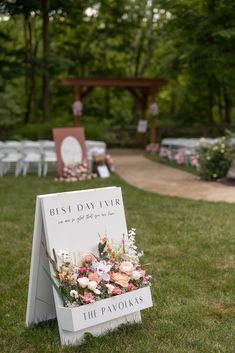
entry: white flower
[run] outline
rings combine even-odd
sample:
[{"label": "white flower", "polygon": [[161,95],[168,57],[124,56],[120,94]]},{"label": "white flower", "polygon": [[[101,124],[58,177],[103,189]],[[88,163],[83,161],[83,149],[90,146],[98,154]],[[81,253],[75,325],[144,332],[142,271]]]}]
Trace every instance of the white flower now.
[{"label": "white flower", "polygon": [[97,282],[95,281],[90,281],[88,284],[88,289],[89,289],[94,292],[94,293],[98,295],[101,294],[100,290],[97,289]]},{"label": "white flower", "polygon": [[64,250],[59,250],[59,252],[57,254],[58,258],[64,262],[69,262],[70,260],[70,255],[68,251]]},{"label": "white flower", "polygon": [[124,243],[125,250],[125,254],[131,256],[132,258],[137,257],[137,248],[135,244],[135,234],[136,236],[135,228],[131,228],[129,231],[127,236],[125,236]]},{"label": "white flower", "polygon": [[88,283],[88,287],[87,285],[88,289],[91,289],[89,290],[94,291],[95,290],[97,286],[97,282],[95,281],[91,281]]},{"label": "white flower", "polygon": [[72,303],[68,302],[67,304],[66,302],[66,307],[73,308],[78,307],[78,304],[75,302]]},{"label": "white flower", "polygon": [[78,292],[75,290],[71,290],[70,292],[70,296],[75,298],[76,300],[78,297]]},{"label": "white flower", "polygon": [[112,292],[115,287],[116,286],[114,286],[110,284],[106,284],[106,286],[108,290],[108,294],[112,294]]},{"label": "white flower", "polygon": [[139,280],[142,276],[142,275],[138,270],[137,272],[136,270],[132,272],[131,278],[135,280]]},{"label": "white flower", "polygon": [[82,278],[78,278],[77,281],[79,285],[81,288],[85,288],[87,287],[89,283],[89,279],[86,277],[80,277]]},{"label": "white flower", "polygon": [[95,262],[92,264],[94,268],[95,268],[98,273],[98,274],[107,273],[109,272],[112,266],[110,265],[106,265],[108,264],[104,261],[99,261],[101,262]]},{"label": "white flower", "polygon": [[138,256],[139,258],[143,256],[144,254],[143,250],[142,252],[141,250],[138,254]]},{"label": "white flower", "polygon": [[110,275],[108,273],[104,272],[104,274],[103,272],[101,276],[104,281],[108,282],[110,279]]},{"label": "white flower", "polygon": [[95,289],[93,292],[98,295],[102,293],[101,292],[99,289]]},{"label": "white flower", "polygon": [[92,264],[93,267],[97,272],[100,278],[101,278],[105,281],[109,281],[110,280],[110,276],[108,272],[109,272],[112,266],[113,265],[108,265],[106,262],[106,261],[101,260],[103,261],[94,261]]}]

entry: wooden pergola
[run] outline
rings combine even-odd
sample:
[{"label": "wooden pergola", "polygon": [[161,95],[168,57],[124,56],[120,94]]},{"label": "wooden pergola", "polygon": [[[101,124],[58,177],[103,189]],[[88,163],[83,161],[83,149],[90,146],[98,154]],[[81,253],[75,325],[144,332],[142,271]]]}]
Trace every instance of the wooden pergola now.
[{"label": "wooden pergola", "polygon": [[[147,111],[148,105],[156,102],[156,97],[161,87],[167,84],[167,81],[163,79],[135,78],[77,78],[69,79],[62,79],[62,84],[73,88],[73,102],[82,102],[87,95],[96,87],[117,87],[126,89],[133,95],[135,99],[139,101],[141,105],[142,114],[141,119],[145,120]],[[152,116],[150,123],[150,142],[153,143],[155,142],[156,132],[156,116]],[[80,126],[80,118],[79,114],[74,114],[74,126]]]}]

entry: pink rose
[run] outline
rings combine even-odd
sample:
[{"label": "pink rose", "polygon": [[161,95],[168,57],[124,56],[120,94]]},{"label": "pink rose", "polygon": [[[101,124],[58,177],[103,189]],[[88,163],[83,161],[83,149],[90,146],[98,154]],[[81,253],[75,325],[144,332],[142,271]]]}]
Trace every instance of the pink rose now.
[{"label": "pink rose", "polygon": [[93,293],[84,293],[83,297],[81,294],[81,296],[82,300],[86,303],[90,303],[94,302],[94,298],[92,294]]},{"label": "pink rose", "polygon": [[79,273],[84,274],[87,272],[87,268],[84,266],[79,268]]},{"label": "pink rose", "polygon": [[127,291],[132,291],[136,289],[136,288],[133,284],[129,284],[127,288],[126,287]]},{"label": "pink rose", "polygon": [[91,263],[92,261],[92,256],[90,255],[86,255],[85,258],[85,262],[87,263]]},{"label": "pink rose", "polygon": [[112,290],[112,294],[115,295],[120,295],[122,292],[120,288],[116,287]]}]

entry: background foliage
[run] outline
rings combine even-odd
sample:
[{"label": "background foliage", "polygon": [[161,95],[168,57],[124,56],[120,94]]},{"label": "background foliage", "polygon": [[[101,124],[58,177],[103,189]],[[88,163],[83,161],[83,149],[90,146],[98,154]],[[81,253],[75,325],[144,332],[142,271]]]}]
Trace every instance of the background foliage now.
[{"label": "background foliage", "polygon": [[[158,137],[173,135],[185,136],[216,135],[221,134],[225,128],[232,126],[234,121],[235,65],[234,59],[235,51],[234,41],[235,35],[235,5],[234,1],[218,0],[123,0],[118,1],[110,0],[66,1],[2,0],[0,6],[0,116],[1,138],[49,138],[52,126],[72,126],[71,104],[72,100],[71,92],[60,84],[61,78],[69,77],[165,77],[169,83],[161,92],[158,99],[160,110],[158,125]],[[87,138],[101,138],[113,143],[131,144],[139,115],[138,102],[134,102],[129,93],[121,89],[100,89],[96,88],[86,99],[82,121],[86,128]]]}]

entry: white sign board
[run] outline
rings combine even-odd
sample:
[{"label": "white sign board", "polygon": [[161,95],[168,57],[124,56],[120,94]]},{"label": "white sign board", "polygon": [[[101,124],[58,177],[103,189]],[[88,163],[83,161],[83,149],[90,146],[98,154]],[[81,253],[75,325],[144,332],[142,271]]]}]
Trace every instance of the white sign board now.
[{"label": "white sign board", "polygon": [[147,120],[140,120],[138,121],[137,132],[140,133],[146,133],[147,129]]},{"label": "white sign board", "polygon": [[106,178],[110,177],[110,173],[108,167],[105,165],[99,165],[101,166],[97,166],[98,175],[102,178]]},{"label": "white sign board", "polygon": [[[99,235],[106,235],[116,243],[121,241],[123,234],[127,234],[127,229],[121,189],[116,187],[43,195],[37,197],[30,276],[26,321],[27,326],[42,321],[57,317],[61,340],[61,344],[77,344],[81,342],[86,331],[95,335],[99,335],[124,323],[141,321],[140,310],[152,305],[150,292],[145,288],[117,296],[119,302],[113,297],[76,308],[64,308],[56,291],[52,287],[43,268],[49,269],[49,264],[45,252],[44,245],[51,256],[54,248],[56,253],[60,250],[78,250],[85,253],[96,251],[99,240]],[[117,305],[116,313],[108,313],[107,308],[111,305]],[[135,305],[131,303],[128,308],[127,300],[135,300]],[[134,298],[124,298],[127,294]],[[50,267],[51,275],[55,272]]]}]

